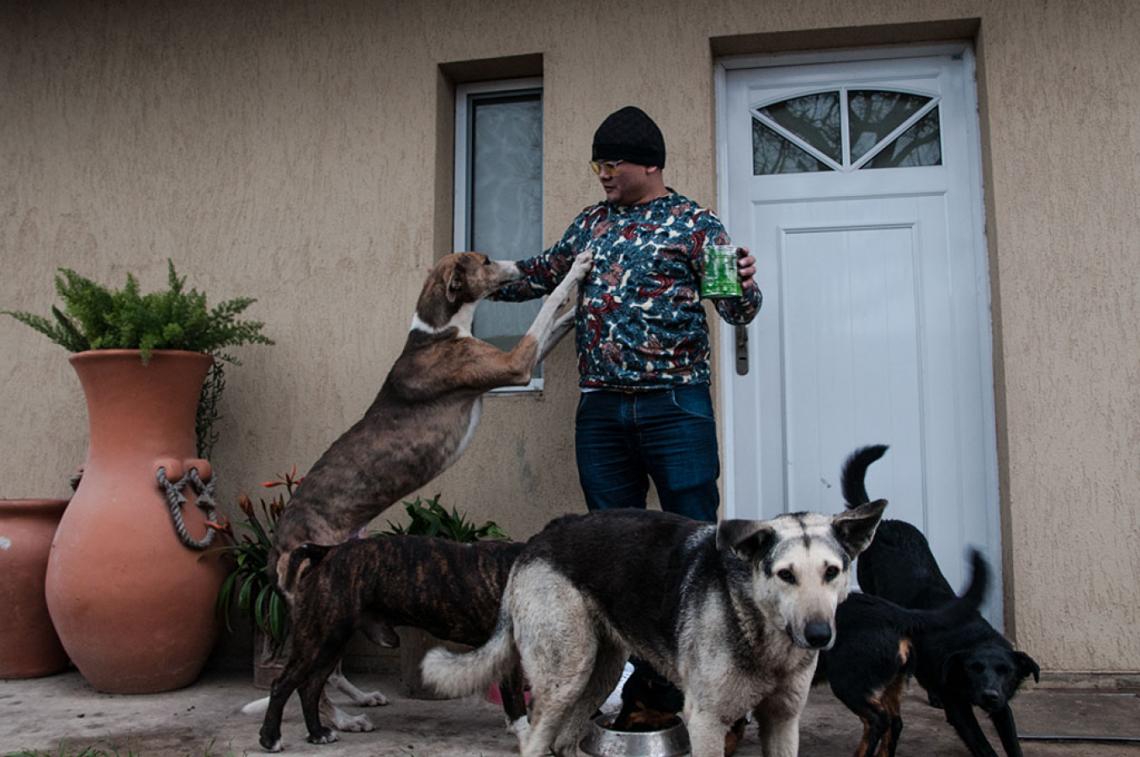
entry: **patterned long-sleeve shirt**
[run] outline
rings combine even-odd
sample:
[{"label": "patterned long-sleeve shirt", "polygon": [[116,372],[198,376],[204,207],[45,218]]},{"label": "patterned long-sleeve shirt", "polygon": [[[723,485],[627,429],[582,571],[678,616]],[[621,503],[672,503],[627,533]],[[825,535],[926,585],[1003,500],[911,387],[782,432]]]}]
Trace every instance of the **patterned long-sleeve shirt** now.
[{"label": "patterned long-sleeve shirt", "polygon": [[[705,310],[699,296],[705,243],[731,243],[721,221],[714,213],[670,189],[670,194],[643,204],[622,207],[606,201],[586,208],[576,217],[558,243],[537,256],[518,262],[525,277],[498,290],[495,299],[517,302],[550,293],[567,273],[576,255],[586,250],[593,253],[593,267],[581,286],[576,318],[576,336],[581,387],[589,388],[649,389],[710,382],[709,341]],[[727,322],[738,325],[748,324],[762,305],[759,287],[748,287],[742,297],[716,300],[716,310]]]}]

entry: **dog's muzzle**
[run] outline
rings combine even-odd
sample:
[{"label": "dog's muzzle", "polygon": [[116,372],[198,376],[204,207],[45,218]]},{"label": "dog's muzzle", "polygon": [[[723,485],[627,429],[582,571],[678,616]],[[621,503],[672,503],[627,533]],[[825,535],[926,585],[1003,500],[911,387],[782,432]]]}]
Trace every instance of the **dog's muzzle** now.
[{"label": "dog's muzzle", "polygon": [[978,704],[982,709],[988,713],[993,713],[1002,710],[1006,703],[1006,699],[1002,693],[995,689],[989,689],[981,692]]},{"label": "dog's muzzle", "polygon": [[804,633],[804,638],[810,647],[816,649],[822,649],[829,646],[832,640],[832,631],[829,623],[822,621],[811,621],[805,626]]}]

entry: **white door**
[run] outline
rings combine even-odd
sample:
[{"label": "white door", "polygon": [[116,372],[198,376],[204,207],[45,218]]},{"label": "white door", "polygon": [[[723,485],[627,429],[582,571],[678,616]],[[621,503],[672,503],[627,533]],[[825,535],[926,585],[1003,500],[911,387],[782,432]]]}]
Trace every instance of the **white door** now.
[{"label": "white door", "polygon": [[[858,446],[882,442],[891,448],[866,477],[869,495],[890,499],[886,517],[907,520],[924,530],[948,579],[956,587],[963,585],[966,544],[978,545],[1000,571],[999,527],[988,280],[983,230],[979,147],[972,55],[963,47],[899,56],[900,52],[790,65],[786,59],[726,64],[718,103],[721,168],[721,209],[733,239],[754,251],[764,306],[745,334],[723,326],[719,363],[724,413],[726,515],[756,518],[801,510],[836,512],[843,506],[838,474],[844,458]],[[1000,591],[993,591],[988,615],[999,619]]]}]

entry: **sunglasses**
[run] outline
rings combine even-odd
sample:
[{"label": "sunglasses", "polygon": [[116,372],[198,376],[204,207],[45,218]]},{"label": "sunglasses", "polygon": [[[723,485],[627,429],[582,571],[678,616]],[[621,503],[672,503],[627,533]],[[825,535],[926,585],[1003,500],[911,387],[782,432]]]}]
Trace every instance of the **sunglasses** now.
[{"label": "sunglasses", "polygon": [[604,172],[612,175],[617,173],[617,168],[626,161],[620,160],[614,160],[612,161],[590,161],[590,166],[592,170],[596,175],[600,175]]}]

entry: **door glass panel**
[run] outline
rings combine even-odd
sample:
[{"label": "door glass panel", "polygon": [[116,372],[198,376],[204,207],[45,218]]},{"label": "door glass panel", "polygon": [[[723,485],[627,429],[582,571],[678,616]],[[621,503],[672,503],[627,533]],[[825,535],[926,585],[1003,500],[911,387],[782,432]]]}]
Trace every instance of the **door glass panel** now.
[{"label": "door glass panel", "polygon": [[797,97],[764,107],[760,112],[838,163],[842,163],[841,121],[839,92],[833,91]]},{"label": "door glass panel", "polygon": [[754,118],[752,124],[753,175],[766,175],[824,171],[832,170],[815,157],[778,134],[773,130]]},{"label": "door glass panel", "polygon": [[941,165],[939,111],[937,106],[866,163],[864,168],[910,167]]},{"label": "door glass panel", "polygon": [[852,162],[857,161],[928,102],[931,98],[907,93],[872,90],[849,90],[848,95],[849,141]]}]

